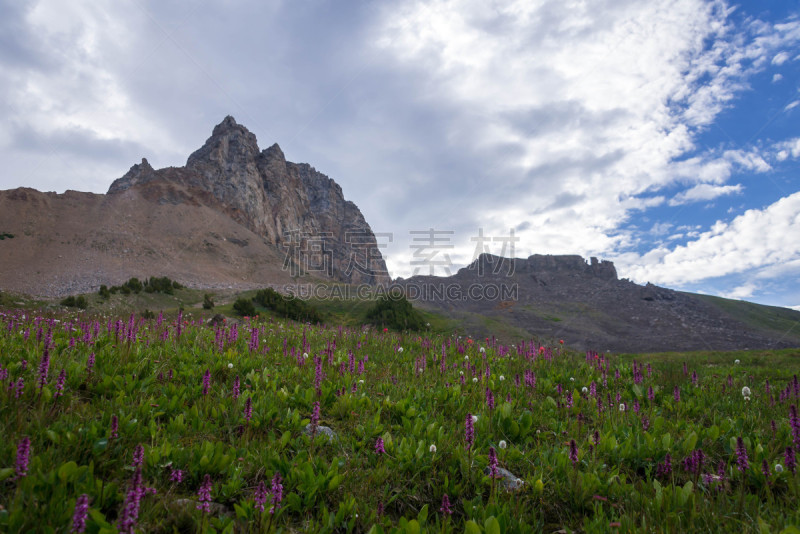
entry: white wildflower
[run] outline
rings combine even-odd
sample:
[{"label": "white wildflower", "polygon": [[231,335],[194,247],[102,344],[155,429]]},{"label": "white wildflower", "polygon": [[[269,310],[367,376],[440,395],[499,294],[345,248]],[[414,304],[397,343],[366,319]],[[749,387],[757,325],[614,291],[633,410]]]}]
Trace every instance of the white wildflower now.
[{"label": "white wildflower", "polygon": [[735,365],[739,365],[740,364],[740,360],[738,359],[737,358],[734,362]]},{"label": "white wildflower", "polygon": [[782,473],[783,471],[783,466],[780,464],[776,464],[774,468],[775,472],[778,473]]},{"label": "white wildflower", "polygon": [[304,358],[302,359],[308,359],[309,356],[308,353],[303,353],[302,357]]},{"label": "white wildflower", "polygon": [[751,395],[751,391],[749,387],[745,386],[744,386],[741,391],[743,397],[748,397]]},{"label": "white wildflower", "polygon": [[464,356],[464,360],[468,360],[467,361],[469,360],[469,356],[467,355],[466,355]]},{"label": "white wildflower", "polygon": [[501,440],[498,444],[498,447],[501,449],[506,449],[507,447],[507,443],[505,440]]},{"label": "white wildflower", "polygon": [[499,377],[499,381],[504,381],[505,379],[504,375],[500,375]]},{"label": "white wildflower", "polygon": [[619,406],[619,411],[624,412],[625,410],[625,404],[623,403],[622,402]]},{"label": "white wildflower", "polygon": [[431,453],[435,453],[437,452],[437,448],[435,444],[431,444],[429,448],[429,450]]},{"label": "white wildflower", "polygon": [[398,353],[402,353],[403,351],[403,347],[399,347],[397,350]]},{"label": "white wildflower", "polygon": [[476,415],[472,415],[473,424],[474,422],[475,424],[478,420],[478,416]]},{"label": "white wildflower", "polygon": [[233,369],[234,366],[233,363],[228,363],[228,367],[229,369]]},{"label": "white wildflower", "polygon": [[476,383],[478,382],[478,378],[477,377],[473,377],[472,381],[474,382],[472,383]]},{"label": "white wildflower", "polygon": [[575,381],[574,377],[570,377],[570,381],[573,382]]},{"label": "white wildflower", "polygon": [[583,394],[587,394],[588,392],[588,388],[584,386],[581,390]]},{"label": "white wildflower", "polygon": [[485,353],[485,349],[484,347],[480,347],[480,351],[481,353]]}]

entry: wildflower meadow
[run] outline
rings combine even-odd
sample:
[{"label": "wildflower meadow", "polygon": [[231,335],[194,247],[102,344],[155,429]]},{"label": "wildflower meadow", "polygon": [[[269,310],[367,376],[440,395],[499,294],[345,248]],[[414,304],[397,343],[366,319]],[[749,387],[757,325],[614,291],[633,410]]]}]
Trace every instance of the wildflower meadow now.
[{"label": "wildflower meadow", "polygon": [[77,533],[154,532],[487,532],[800,532],[797,456],[800,451],[799,351],[642,355],[576,353],[557,341],[521,340],[513,344],[441,334],[389,332],[380,328],[320,326],[271,318],[249,318],[237,323],[210,326],[181,317],[99,319],[86,315],[39,316],[30,312],[5,310],[0,319],[0,531]]}]

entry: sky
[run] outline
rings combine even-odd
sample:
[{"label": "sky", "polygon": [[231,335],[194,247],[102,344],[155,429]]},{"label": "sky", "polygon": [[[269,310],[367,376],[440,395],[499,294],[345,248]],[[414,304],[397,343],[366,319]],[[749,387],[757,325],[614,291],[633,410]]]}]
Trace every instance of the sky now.
[{"label": "sky", "polygon": [[704,0],[501,0],[293,1],[0,0],[0,190],[24,186],[57,193],[69,189],[102,193],[144,156],[156,168],[182,165],[227,114],[256,134],[261,149],[278,142],[289,161],[307,162],[342,186],[346,198],[357,204],[376,233],[392,276],[454,273],[482,252],[523,257],[533,254],[575,254],[614,261],[621,279],[800,309],[800,3],[796,0],[726,1]]}]

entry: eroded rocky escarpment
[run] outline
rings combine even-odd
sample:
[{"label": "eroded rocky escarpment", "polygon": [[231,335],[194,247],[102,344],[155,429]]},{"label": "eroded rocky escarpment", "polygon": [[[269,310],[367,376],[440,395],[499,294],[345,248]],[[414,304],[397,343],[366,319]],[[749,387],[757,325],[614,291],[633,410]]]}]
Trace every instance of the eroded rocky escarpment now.
[{"label": "eroded rocky escarpment", "polygon": [[[300,270],[327,275],[335,279],[352,283],[384,284],[390,281],[384,261],[378,249],[374,234],[356,205],[345,199],[341,188],[337,183],[308,164],[288,162],[277,143],[261,151],[254,134],[228,116],[214,128],[212,135],[201,148],[190,155],[184,167],[155,170],[144,160],[111,185],[108,194],[117,194],[133,187],[142,189],[145,195],[161,202],[195,202],[222,210],[250,230],[290,253]],[[170,184],[181,184],[191,194],[184,199],[168,189]],[[318,245],[323,247],[322,253],[312,253]]]},{"label": "eroded rocky escarpment", "polygon": [[135,165],[103,195],[70,191],[61,194],[45,193],[26,188],[0,191],[0,231],[15,236],[0,241],[0,289],[40,296],[57,296],[94,291],[102,284],[118,284],[131,277],[168,276],[191,287],[247,289],[272,284],[291,284],[323,278],[352,283],[383,284],[391,281],[373,233],[356,205],[346,200],[339,185],[309,165],[288,162],[277,144],[260,151],[254,135],[228,116],[213,131],[206,143],[189,157],[186,165],[155,170],[146,159]]}]

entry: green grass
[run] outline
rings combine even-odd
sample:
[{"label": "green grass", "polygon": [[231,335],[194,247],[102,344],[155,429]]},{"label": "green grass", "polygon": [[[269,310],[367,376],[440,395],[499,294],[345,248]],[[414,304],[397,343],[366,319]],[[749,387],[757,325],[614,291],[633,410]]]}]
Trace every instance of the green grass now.
[{"label": "green grass", "polygon": [[780,336],[785,336],[790,339],[800,339],[800,312],[785,308],[764,305],[707,295],[693,294],[693,296],[712,304],[733,318],[742,322],[754,328],[769,331]]},{"label": "green grass", "polygon": [[[135,323],[129,336],[127,315],[94,323],[90,315],[69,312],[50,320],[4,310],[0,318],[0,386],[0,532],[68,532],[77,497],[85,493],[90,498],[86,532],[116,532],[137,467],[132,465],[134,450],[142,446],[141,476],[144,486],[156,489],[141,498],[137,532],[553,532],[558,530],[592,532],[777,532],[800,523],[796,502],[800,475],[773,469],[794,441],[788,413],[797,400],[791,383],[798,368],[798,351],[701,352],[609,356],[609,362],[531,341],[508,346],[433,332],[452,325],[442,322],[421,333],[394,333],[353,325],[311,326],[264,316],[219,329],[184,323],[145,321]],[[275,472],[283,478],[283,502],[274,516],[255,509],[254,491],[262,481],[269,487]],[[520,491],[508,492],[483,472],[493,448],[501,465],[525,482]],[[304,434],[317,402],[321,423],[337,432],[336,441]],[[208,474],[215,509],[207,515],[195,508],[199,488]],[[684,470],[680,462],[699,448],[705,453],[705,467],[696,473]],[[17,477],[18,447],[26,436],[32,444],[27,472]],[[319,303],[330,317],[352,317],[341,302]],[[750,461],[744,473],[739,472],[735,447],[742,436]],[[465,443],[466,414],[478,414],[472,445]],[[42,386],[43,345],[50,338],[48,374]],[[668,453],[674,469],[667,477],[655,474]],[[440,513],[443,494],[448,494],[454,515]],[[725,482],[705,478],[721,466]],[[641,384],[634,380],[633,359],[641,364]],[[169,478],[179,468],[185,475],[180,483]],[[384,441],[385,454],[375,453],[378,438]],[[570,440],[576,442],[577,462],[570,455]],[[741,396],[744,385],[752,389],[750,401]],[[317,385],[315,357],[324,375]],[[62,369],[66,375],[62,390],[56,385]],[[760,469],[765,459],[769,470],[769,482]],[[494,408],[488,408],[487,390],[493,393]],[[117,436],[112,437],[112,417],[118,421]],[[241,395],[232,395],[238,377]],[[244,409],[251,398],[252,418]],[[788,386],[790,398],[778,398]]]}]

